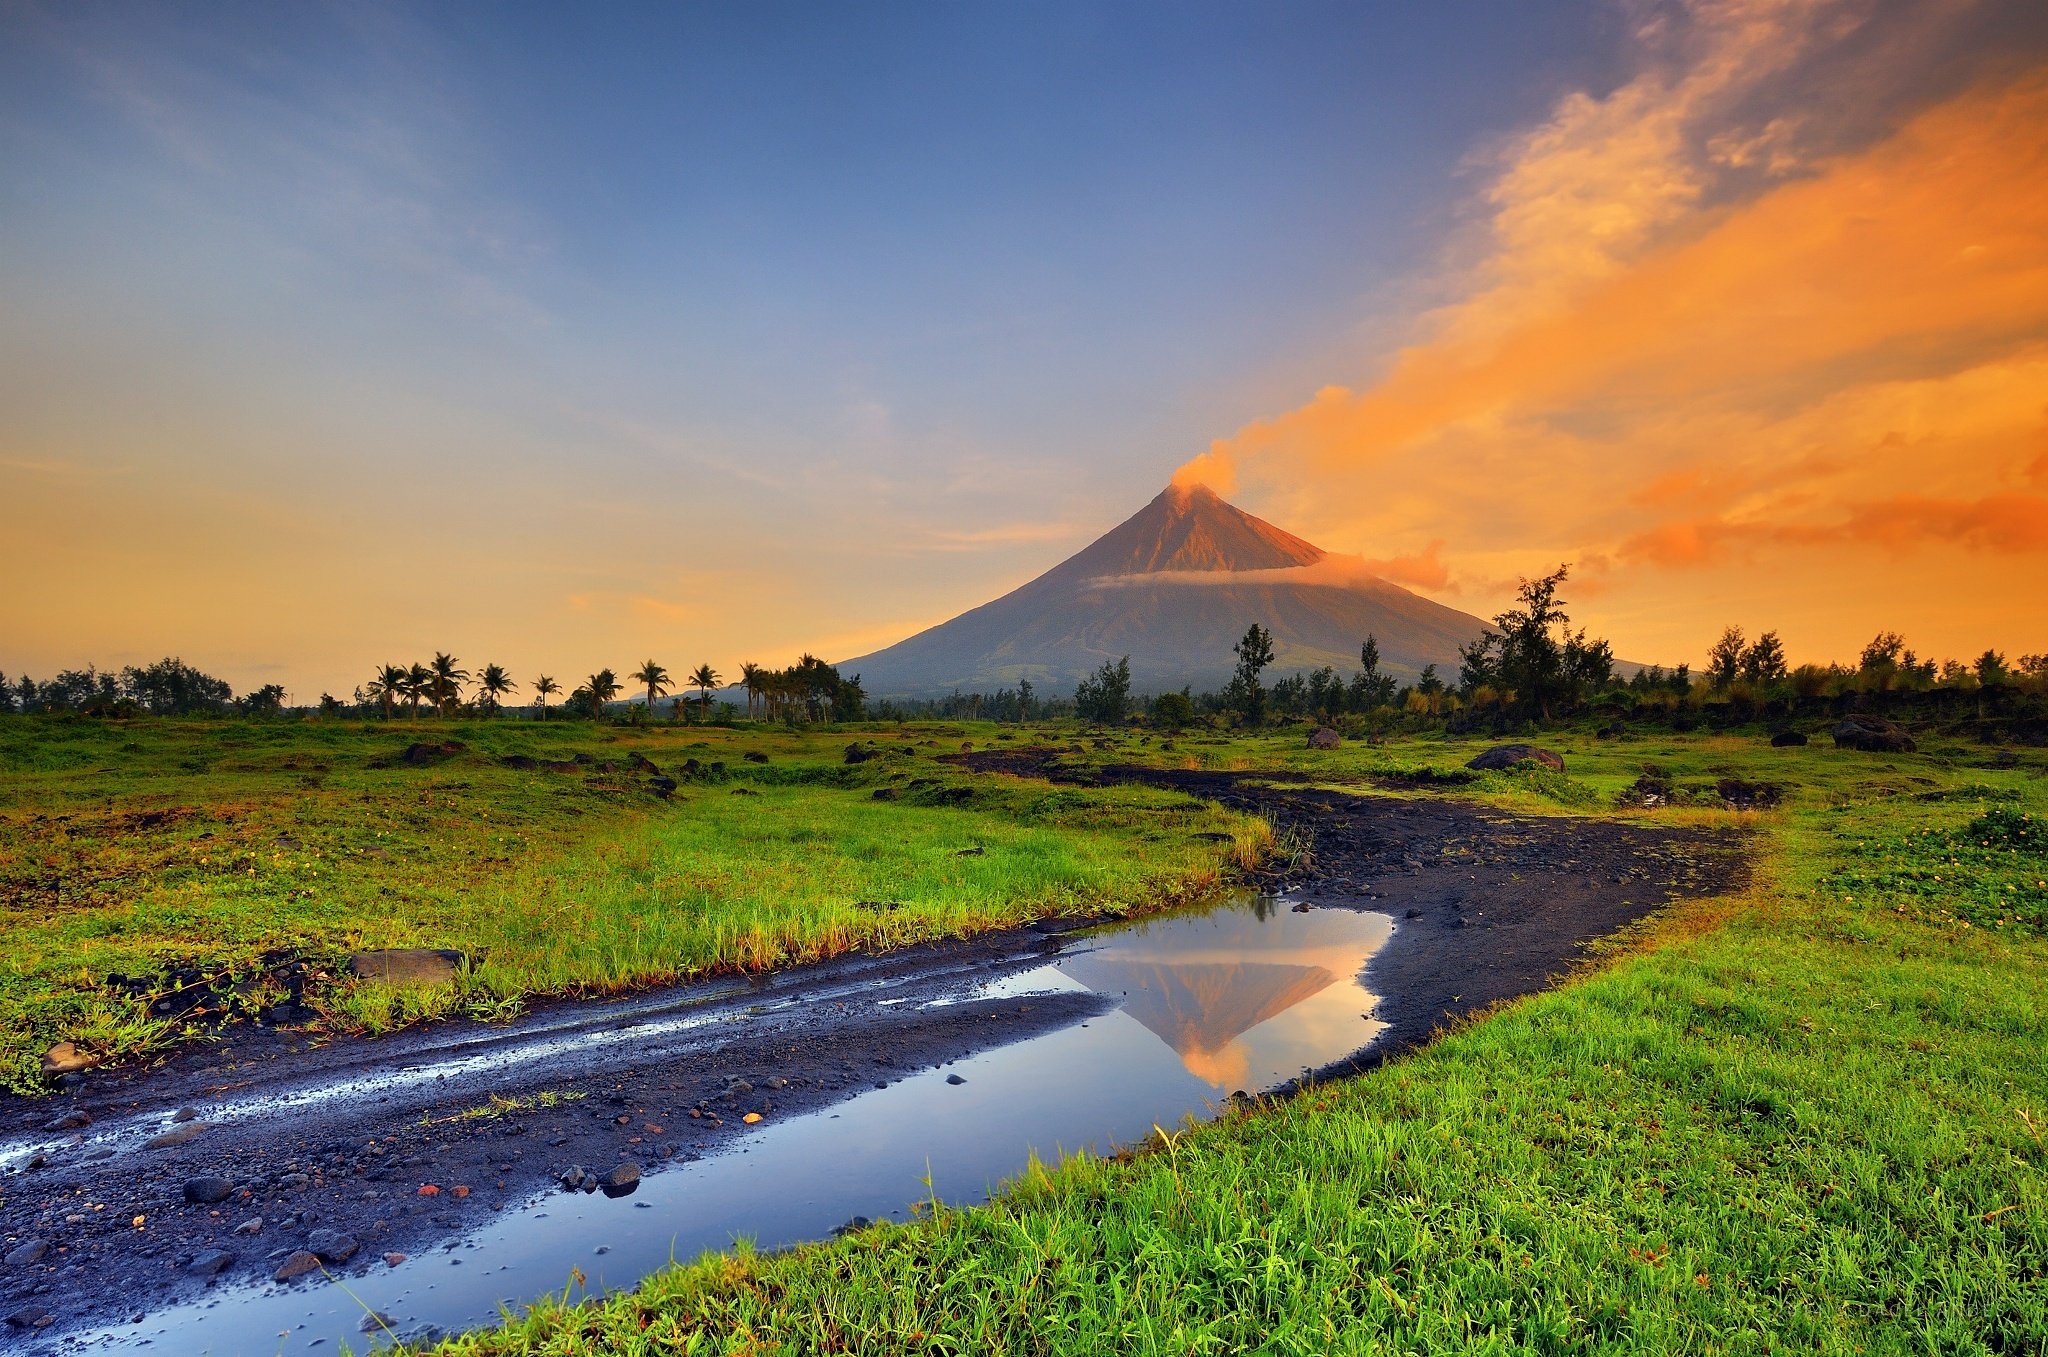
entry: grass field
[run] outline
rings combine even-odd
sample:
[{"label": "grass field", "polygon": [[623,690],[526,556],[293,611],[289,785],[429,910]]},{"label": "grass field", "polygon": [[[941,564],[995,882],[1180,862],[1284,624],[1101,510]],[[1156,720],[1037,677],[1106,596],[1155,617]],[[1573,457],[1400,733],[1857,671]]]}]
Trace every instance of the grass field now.
[{"label": "grass field", "polygon": [[[1769,747],[1759,734],[1544,737],[1568,756],[1566,774],[1461,776],[1479,741],[1415,739],[1315,753],[1290,734],[1091,739],[1054,732],[1065,761],[1269,771],[1377,796],[1389,776],[1525,813],[1752,825],[1760,861],[1743,895],[1670,908],[1579,977],[1360,1078],[1165,1136],[1119,1159],[1079,1159],[1031,1173],[997,1202],[771,1256],[738,1252],[683,1265],[604,1303],[564,1304],[445,1345],[460,1354],[1612,1352],[2048,1353],[2048,762],[2034,752],[2003,768],[1984,749],[1933,739],[1915,756]],[[484,958],[458,989],[411,994],[339,982],[320,996],[334,1026],[373,1027],[456,1006],[497,1012],[536,992],[575,992],[991,926],[1045,912],[1138,910],[1206,887],[1271,844],[1264,827],[1167,793],[963,776],[933,756],[1016,732],[935,726],[808,735],[516,725],[105,725],[0,719],[0,823],[8,947],[0,982],[0,1050],[23,1081],[42,1042],[64,1034],[132,1055],[171,1038],[98,982],[109,970],[252,967],[263,951],[289,945],[336,965],[355,946],[449,944]],[[664,769],[725,764],[661,802],[622,761],[638,752]],[[429,768],[393,762],[413,737],[465,745]],[[1724,792],[1762,787],[1763,810],[1730,812]],[[852,738],[889,752],[854,766],[841,757]]]},{"label": "grass field", "polygon": [[[279,996],[260,963],[284,951],[310,958],[320,977],[308,997],[335,1029],[369,1031],[454,1010],[503,1017],[533,994],[589,993],[988,929],[1054,913],[1124,914],[1211,889],[1230,865],[1265,851],[1265,826],[1176,794],[1135,789],[1077,791],[970,780],[932,758],[961,744],[959,728],[874,734],[878,757],[846,765],[847,736],[552,723],[109,722],[0,719],[0,1081],[28,1091],[44,1086],[36,1062],[59,1039],[112,1059],[145,1055],[191,1035],[147,1014],[147,1000],[106,986],[108,975],[154,977],[150,994],[171,986],[170,972],[199,973],[213,1007],[253,1009]],[[479,959],[452,987],[399,989],[348,980],[342,963],[357,948],[454,947]],[[636,755],[683,777],[671,800],[650,795]],[[413,740],[463,746],[425,767],[398,758]]]},{"label": "grass field", "polygon": [[[2003,770],[1969,747],[1898,757],[1769,748],[1757,735],[1613,743],[1565,737],[1569,779],[1490,776],[1458,792],[1521,809],[1588,815],[1634,786],[1646,761],[1677,787],[1732,777],[1782,785],[1783,806],[1752,815],[1765,855],[1745,895],[1673,908],[1594,971],[1354,1081],[1176,1133],[1119,1160],[1081,1159],[1029,1175],[996,1203],[773,1256],[719,1255],[662,1274],[628,1297],[546,1308],[506,1329],[453,1339],[444,1351],[467,1354],[926,1352],[933,1353],[2048,1353],[2048,969],[2042,824],[2048,793],[2040,756]],[[1382,769],[1455,768],[1468,750],[1428,741],[1314,756],[1278,738],[1095,750],[1082,757],[1297,769],[1344,786]],[[1678,819],[1730,815],[1691,804],[1622,813]]]}]

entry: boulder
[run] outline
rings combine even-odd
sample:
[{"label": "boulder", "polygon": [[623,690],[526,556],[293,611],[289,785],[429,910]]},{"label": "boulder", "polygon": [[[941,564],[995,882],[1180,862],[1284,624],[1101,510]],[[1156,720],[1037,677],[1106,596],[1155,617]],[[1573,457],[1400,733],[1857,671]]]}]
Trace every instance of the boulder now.
[{"label": "boulder", "polygon": [[1316,727],[1308,736],[1307,748],[1314,750],[1335,750],[1341,745],[1341,737],[1336,730],[1326,727]]},{"label": "boulder", "polygon": [[359,1251],[360,1245],[354,1238],[332,1229],[323,1228],[313,1230],[308,1237],[306,1248],[324,1262],[335,1263],[346,1262]]},{"label": "boulder", "polygon": [[1868,715],[1850,715],[1832,727],[1831,735],[1837,747],[1869,752],[1913,752],[1917,747],[1911,737],[1900,727],[1886,718]]},{"label": "boulder", "polygon": [[466,746],[457,741],[447,740],[433,743],[413,742],[398,756],[398,761],[410,766],[430,766],[462,752]]},{"label": "boulder", "polygon": [[351,976],[398,985],[439,984],[451,982],[469,962],[465,953],[452,949],[386,949],[361,952],[351,955],[348,965]]},{"label": "boulder", "polygon": [[0,1258],[0,1262],[9,1267],[26,1267],[40,1262],[48,1251],[48,1242],[38,1238],[31,1238],[23,1241],[5,1254],[4,1258]]},{"label": "boulder", "polygon": [[663,775],[658,775],[647,779],[647,792],[661,799],[670,799],[678,789],[678,782],[673,778]]},{"label": "boulder", "polygon": [[41,1059],[41,1069],[44,1075],[53,1077],[83,1071],[99,1064],[99,1057],[84,1052],[73,1043],[68,1041],[55,1044],[44,1053]]},{"label": "boulder", "polygon": [[1467,762],[1466,767],[1476,770],[1505,770],[1525,762],[1533,762],[1548,770],[1562,772],[1566,766],[1562,755],[1550,750],[1528,744],[1513,743],[1497,746],[1482,753]]},{"label": "boulder", "polygon": [[1789,729],[1774,732],[1771,736],[1770,743],[1773,747],[1804,747],[1809,743],[1808,738],[1804,733]]},{"label": "boulder", "polygon": [[636,1191],[641,1177],[638,1165],[629,1161],[619,1164],[597,1179],[598,1185],[608,1198],[617,1198],[629,1195]]},{"label": "boulder", "polygon": [[285,1259],[273,1274],[273,1280],[281,1282],[289,1281],[321,1270],[322,1264],[321,1259],[311,1251],[301,1249],[294,1252]]},{"label": "boulder", "polygon": [[214,1175],[206,1175],[188,1179],[183,1186],[184,1199],[188,1204],[211,1205],[226,1201],[233,1193],[233,1184],[226,1178]]},{"label": "boulder", "polygon": [[875,751],[858,743],[854,743],[845,747],[843,758],[844,763],[851,765],[864,763],[876,757]]},{"label": "boulder", "polygon": [[229,1268],[236,1260],[236,1255],[226,1250],[214,1249],[205,1251],[194,1257],[184,1270],[190,1275],[211,1278]]}]

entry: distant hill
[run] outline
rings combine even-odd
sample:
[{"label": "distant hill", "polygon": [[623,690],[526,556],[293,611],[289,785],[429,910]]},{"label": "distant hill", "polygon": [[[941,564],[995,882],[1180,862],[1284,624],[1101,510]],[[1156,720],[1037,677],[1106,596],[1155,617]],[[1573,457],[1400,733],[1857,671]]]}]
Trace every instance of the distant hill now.
[{"label": "distant hill", "polygon": [[1409,680],[1433,662],[1447,679],[1455,677],[1458,647],[1487,628],[1482,620],[1411,593],[1229,504],[1206,488],[1175,486],[1079,553],[1013,592],[882,650],[839,663],[842,674],[859,674],[870,696],[933,696],[952,691],[992,691],[1028,679],[1045,694],[1070,692],[1077,681],[1105,661],[1130,655],[1135,692],[1154,693],[1192,685],[1197,691],[1221,689],[1233,669],[1232,645],[1255,621],[1274,632],[1276,657],[1271,676],[1327,665],[1355,671],[1364,636],[1376,635],[1385,669]]}]

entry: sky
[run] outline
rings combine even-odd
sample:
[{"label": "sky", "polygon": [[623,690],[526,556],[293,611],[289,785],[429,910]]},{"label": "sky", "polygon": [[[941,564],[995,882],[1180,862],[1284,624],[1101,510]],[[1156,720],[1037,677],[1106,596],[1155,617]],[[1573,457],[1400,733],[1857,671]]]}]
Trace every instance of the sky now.
[{"label": "sky", "polygon": [[1698,665],[1724,625],[1780,631],[1795,662],[1849,658],[1881,628],[1936,656],[2048,651],[2048,10],[2032,0],[1597,0],[1591,3],[794,5],[0,4],[0,671],[35,673],[177,655],[244,688],[277,681],[303,701],[436,651],[569,680],[654,657],[673,670],[868,652],[1032,578],[1132,513],[1177,475],[1454,607],[1491,616],[1526,577],[1570,562],[1573,613],[1630,659]]}]

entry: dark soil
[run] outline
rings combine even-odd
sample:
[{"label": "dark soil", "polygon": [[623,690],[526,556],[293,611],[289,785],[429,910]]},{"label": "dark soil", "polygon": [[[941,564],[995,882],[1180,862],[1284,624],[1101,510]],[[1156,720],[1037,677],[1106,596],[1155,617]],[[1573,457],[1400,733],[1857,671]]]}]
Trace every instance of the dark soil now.
[{"label": "dark soil", "polygon": [[[1087,994],[919,1006],[924,999],[961,995],[990,976],[1040,963],[1072,920],[1004,934],[837,960],[759,979],[710,983],[617,1002],[553,1005],[502,1028],[455,1022],[374,1041],[318,1040],[287,1030],[238,1026],[154,1069],[94,1073],[78,1088],[49,1099],[0,1098],[0,1261],[0,1346],[46,1342],[81,1324],[111,1322],[194,1297],[216,1282],[268,1278],[301,1250],[353,1240],[355,1252],[327,1269],[344,1275],[447,1240],[578,1170],[624,1195],[637,1172],[719,1151],[746,1134],[745,1115],[784,1119],[949,1060],[1082,1019],[1105,1002]],[[1569,818],[1519,819],[1443,799],[1358,798],[1244,775],[1123,768],[1066,774],[1049,750],[1004,750],[953,756],[974,772],[1149,782],[1261,813],[1307,852],[1258,883],[1324,906],[1388,911],[1398,927],[1366,975],[1389,1029],[1375,1045],[1324,1075],[1359,1069],[1426,1040],[1448,1021],[1551,984],[1594,941],[1676,897],[1721,892],[1741,872],[1734,836]]]}]

